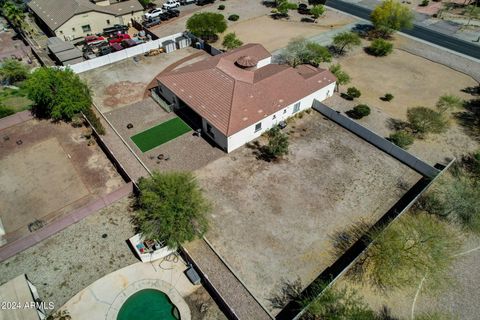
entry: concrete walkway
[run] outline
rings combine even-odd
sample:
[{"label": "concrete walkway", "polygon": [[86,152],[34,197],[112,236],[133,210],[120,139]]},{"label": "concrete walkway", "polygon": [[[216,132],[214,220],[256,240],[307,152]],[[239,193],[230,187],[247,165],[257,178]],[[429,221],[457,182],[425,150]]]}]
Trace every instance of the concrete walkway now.
[{"label": "concrete walkway", "polygon": [[26,111],[19,112],[9,116],[0,119],[0,131],[7,128],[24,122],[33,119],[33,116],[29,110],[24,110]]},{"label": "concrete walkway", "polygon": [[168,296],[170,300],[178,309],[182,320],[191,320],[191,314],[190,310],[184,299],[195,291],[198,287],[191,284],[183,272],[187,269],[185,262],[180,258],[172,255],[163,260],[158,260],[152,263],[143,263],[139,262],[111,273],[98,280],[78,293],[63,306],[59,310],[67,310],[73,320],[94,319],[101,319],[112,320],[116,319],[119,311],[125,301],[133,294],[144,289],[156,289],[163,292]]},{"label": "concrete walkway", "polygon": [[67,215],[56,220],[37,231],[17,240],[0,247],[0,262],[1,262],[26,249],[31,247],[40,242],[48,238],[64,229],[90,215],[120,199],[131,194],[133,186],[131,182],[121,187],[115,191],[100,198],[82,207],[71,212]]},{"label": "concrete walkway", "polygon": [[206,279],[215,289],[222,298],[227,306],[232,310],[232,317],[243,320],[268,320],[273,319],[262,307],[252,295],[212,249],[202,238],[201,239],[188,243],[184,248]]}]

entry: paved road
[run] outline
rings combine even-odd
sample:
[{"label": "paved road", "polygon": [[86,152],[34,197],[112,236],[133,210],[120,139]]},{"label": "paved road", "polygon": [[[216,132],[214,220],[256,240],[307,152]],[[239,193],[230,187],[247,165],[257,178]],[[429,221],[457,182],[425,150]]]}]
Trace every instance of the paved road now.
[{"label": "paved road", "polygon": [[[402,32],[409,35],[417,38],[457,52],[480,60],[480,46],[458,39],[424,27],[415,24],[412,30],[402,30]],[[325,4],[332,8],[345,12],[363,19],[369,20],[371,10],[354,4],[338,0],[330,0]]]}]

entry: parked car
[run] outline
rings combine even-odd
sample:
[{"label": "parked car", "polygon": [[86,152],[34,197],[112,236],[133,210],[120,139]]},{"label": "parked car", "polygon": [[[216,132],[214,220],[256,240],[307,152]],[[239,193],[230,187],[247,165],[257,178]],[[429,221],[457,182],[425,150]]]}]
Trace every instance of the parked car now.
[{"label": "parked car", "polygon": [[159,17],[154,17],[156,18],[152,18],[143,22],[142,25],[147,29],[152,27],[161,23],[161,18]]},{"label": "parked car", "polygon": [[165,12],[158,16],[158,19],[159,17],[162,21],[166,21],[170,19],[170,15]]},{"label": "parked car", "polygon": [[159,16],[164,13],[163,9],[159,8],[155,8],[157,9],[153,9],[146,13],[144,15],[145,20],[148,20]]},{"label": "parked car", "polygon": [[132,38],[127,34],[118,34],[113,37],[108,39],[109,44],[117,43],[121,43],[124,40]]},{"label": "parked car", "polygon": [[298,13],[301,14],[310,14],[310,9],[309,9],[307,4],[304,4],[302,3],[298,5]]},{"label": "parked car", "polygon": [[181,0],[179,1],[181,5],[185,5],[192,4],[196,2],[196,0]]},{"label": "parked car", "polygon": [[124,33],[128,31],[128,26],[124,25],[116,24],[114,26],[106,28],[103,29],[103,33],[107,36],[109,36],[113,34],[122,33]]},{"label": "parked car", "polygon": [[126,39],[121,42],[122,47],[127,48],[132,47],[137,45],[137,43],[132,39]]},{"label": "parked car", "polygon": [[179,7],[180,6],[180,2],[177,0],[167,0],[162,6],[162,8],[166,9],[170,9]]},{"label": "parked car", "polygon": [[110,45],[110,46],[112,50],[113,51],[115,52],[120,51],[124,49],[120,43],[114,43]]},{"label": "parked car", "polygon": [[167,11],[166,9],[165,16],[166,14],[169,18],[178,17],[180,15],[180,11],[175,9],[168,9]]},{"label": "parked car", "polygon": [[214,0],[197,0],[197,5],[202,6],[208,4],[214,3],[216,1]]},{"label": "parked car", "polygon": [[85,43],[88,45],[92,45],[99,44],[106,41],[106,39],[105,38],[101,36],[92,35],[90,36],[86,36],[84,39]]},{"label": "parked car", "polygon": [[111,46],[107,45],[104,46],[100,47],[99,48],[99,53],[98,51],[99,56],[107,55],[108,54],[112,52],[112,50]]}]

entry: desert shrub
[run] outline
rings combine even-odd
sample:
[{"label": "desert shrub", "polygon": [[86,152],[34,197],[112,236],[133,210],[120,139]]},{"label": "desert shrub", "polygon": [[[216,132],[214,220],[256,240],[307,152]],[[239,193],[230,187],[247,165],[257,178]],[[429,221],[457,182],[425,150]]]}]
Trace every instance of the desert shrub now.
[{"label": "desert shrub", "polygon": [[349,87],[347,90],[347,96],[352,99],[359,98],[361,96],[361,92],[355,87]]},{"label": "desert shrub", "polygon": [[239,15],[235,14],[233,14],[229,16],[228,19],[230,21],[235,21],[239,20]]},{"label": "desert shrub", "polygon": [[428,6],[429,2],[429,0],[422,0],[422,2],[418,5],[421,6],[425,6],[423,7]]},{"label": "desert shrub", "polygon": [[393,100],[394,96],[390,93],[386,93],[381,99],[384,101],[390,102],[389,101]]},{"label": "desert shrub", "polygon": [[425,134],[430,133],[439,133],[443,132],[447,129],[448,125],[448,119],[445,118],[443,114],[434,110],[424,107],[416,107],[414,108],[409,108],[407,111],[407,117],[410,126],[420,137]]},{"label": "desert shrub", "polygon": [[83,111],[83,113],[88,120],[92,126],[97,132],[98,134],[103,135],[105,134],[105,129],[101,122],[99,117],[95,114],[91,107]]},{"label": "desert shrub", "polygon": [[6,117],[15,113],[15,110],[11,108],[0,104],[0,118],[2,118]]},{"label": "desert shrub", "polygon": [[225,9],[225,5],[219,5],[218,8],[218,10],[224,10]]},{"label": "desert shrub", "polygon": [[369,115],[371,111],[370,107],[367,105],[362,104],[355,106],[353,109],[348,111],[347,114],[350,117],[356,119],[360,119],[364,117]]},{"label": "desert shrub", "polygon": [[404,130],[402,130],[391,134],[390,135],[388,139],[390,141],[396,145],[401,148],[406,149],[414,142],[414,138],[412,134]]},{"label": "desert shrub", "polygon": [[284,155],[288,154],[288,147],[289,145],[288,136],[282,132],[277,125],[268,131],[267,135],[268,139],[268,143],[263,149],[263,158],[268,161],[274,160]]},{"label": "desert shrub", "polygon": [[237,38],[235,33],[234,32],[226,34],[222,43],[222,44],[227,50],[231,50],[232,49],[237,48],[243,45],[243,42],[239,39]]},{"label": "desert shrub", "polygon": [[366,51],[370,54],[376,56],[386,56],[392,52],[393,50],[393,44],[390,42],[380,38],[372,41],[370,45],[367,49]]},{"label": "desert shrub", "polygon": [[470,174],[477,179],[479,179],[480,177],[480,150],[479,149],[478,151],[468,154],[462,157],[461,163],[463,168],[467,171],[466,172]]}]

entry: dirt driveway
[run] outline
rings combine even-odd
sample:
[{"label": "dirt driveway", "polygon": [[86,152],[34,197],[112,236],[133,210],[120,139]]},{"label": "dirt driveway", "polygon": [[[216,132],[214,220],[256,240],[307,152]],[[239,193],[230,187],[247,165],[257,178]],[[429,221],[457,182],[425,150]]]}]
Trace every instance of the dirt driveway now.
[{"label": "dirt driveway", "polygon": [[286,159],[278,163],[268,163],[256,159],[250,148],[244,147],[208,165],[196,173],[207,195],[214,202],[214,209],[210,217],[212,227],[206,237],[252,292],[267,308],[272,309],[269,299],[279,292],[284,280],[292,281],[300,277],[303,285],[307,285],[332,262],[329,238],[335,232],[363,218],[367,221],[377,220],[405,192],[399,185],[411,185],[420,177],[416,173],[347,131],[324,118],[315,111],[289,126],[291,141],[291,152]]}]

